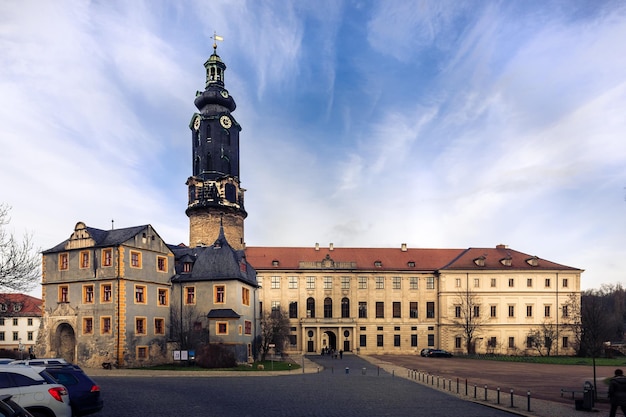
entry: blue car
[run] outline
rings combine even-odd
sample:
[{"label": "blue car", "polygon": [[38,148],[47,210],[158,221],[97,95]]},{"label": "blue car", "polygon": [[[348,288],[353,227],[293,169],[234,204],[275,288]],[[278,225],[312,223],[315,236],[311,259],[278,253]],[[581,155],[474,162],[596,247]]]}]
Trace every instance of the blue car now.
[{"label": "blue car", "polygon": [[46,371],[55,378],[58,382],[66,387],[69,393],[70,403],[72,410],[72,416],[77,417],[95,413],[101,410],[104,404],[101,395],[100,388],[79,366],[68,364],[66,365],[46,365]]}]

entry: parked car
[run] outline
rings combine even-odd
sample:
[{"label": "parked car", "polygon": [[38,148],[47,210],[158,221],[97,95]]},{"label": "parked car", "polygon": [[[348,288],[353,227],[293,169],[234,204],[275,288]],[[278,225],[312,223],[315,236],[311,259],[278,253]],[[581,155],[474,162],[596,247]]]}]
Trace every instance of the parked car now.
[{"label": "parked car", "polygon": [[0,395],[0,415],[8,417],[34,417],[28,411],[12,400],[12,396],[9,394]]},{"label": "parked car", "polygon": [[427,355],[429,357],[451,357],[453,356],[452,353],[442,349],[433,349],[429,351]]},{"label": "parked car", "polygon": [[60,384],[41,366],[10,365],[0,365],[0,394],[12,394],[12,400],[27,410],[35,417],[71,417],[72,413],[68,391],[64,386]]},{"label": "parked car", "polygon": [[47,365],[46,370],[51,375],[61,384],[65,386],[69,392],[70,404],[74,416],[83,416],[95,413],[101,410],[104,404],[99,387],[78,365]]},{"label": "parked car", "polygon": [[425,348],[421,350],[420,354],[423,358],[424,357],[428,356],[428,353],[434,349],[431,348]]},{"label": "parked car", "polygon": [[69,364],[66,360],[62,358],[39,358],[35,359],[15,360],[9,363],[13,365],[17,364],[26,365],[43,366],[51,364],[60,365]]}]

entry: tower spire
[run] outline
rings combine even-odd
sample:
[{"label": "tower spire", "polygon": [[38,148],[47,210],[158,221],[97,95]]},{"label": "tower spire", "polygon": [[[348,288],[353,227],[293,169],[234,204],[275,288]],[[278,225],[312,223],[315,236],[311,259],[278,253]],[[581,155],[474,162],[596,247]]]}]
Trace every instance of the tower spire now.
[{"label": "tower spire", "polygon": [[217,46],[217,41],[223,41],[223,37],[216,34],[216,33],[214,30],[214,35],[210,38],[213,39],[213,44],[214,54],[216,54]]}]

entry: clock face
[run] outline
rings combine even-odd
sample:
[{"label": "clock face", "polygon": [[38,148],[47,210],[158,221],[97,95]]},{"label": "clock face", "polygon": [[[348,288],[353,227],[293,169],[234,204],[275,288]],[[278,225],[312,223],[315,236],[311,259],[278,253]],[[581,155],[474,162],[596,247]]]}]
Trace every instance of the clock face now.
[{"label": "clock face", "polygon": [[232,126],[232,122],[230,118],[226,115],[220,117],[220,123],[223,127],[227,129],[231,127]]},{"label": "clock face", "polygon": [[200,116],[197,116],[194,120],[193,124],[193,128],[196,130],[198,130],[200,126],[201,119]]},{"label": "clock face", "polygon": [[223,96],[221,97],[228,98],[229,94],[228,91],[224,90],[221,90],[220,94]]}]

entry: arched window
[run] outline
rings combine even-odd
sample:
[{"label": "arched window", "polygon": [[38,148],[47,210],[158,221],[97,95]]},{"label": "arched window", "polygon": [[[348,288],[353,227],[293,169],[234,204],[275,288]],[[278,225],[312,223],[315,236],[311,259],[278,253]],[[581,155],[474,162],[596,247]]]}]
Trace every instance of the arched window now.
[{"label": "arched window", "polygon": [[206,171],[213,171],[213,165],[212,156],[210,152],[208,152],[206,158]]},{"label": "arched window", "polygon": [[201,161],[199,156],[196,156],[195,160],[194,158],[194,175],[199,175],[200,171],[200,161]]},{"label": "arched window", "polygon": [[332,300],[330,297],[326,297],[324,300],[324,318],[332,318]]},{"label": "arched window", "polygon": [[306,317],[315,318],[315,300],[313,297],[309,297],[306,302],[307,315],[308,316]]},{"label": "arched window", "polygon": [[341,301],[341,317],[344,318],[349,318],[350,316],[350,302],[348,298],[344,296]]}]

